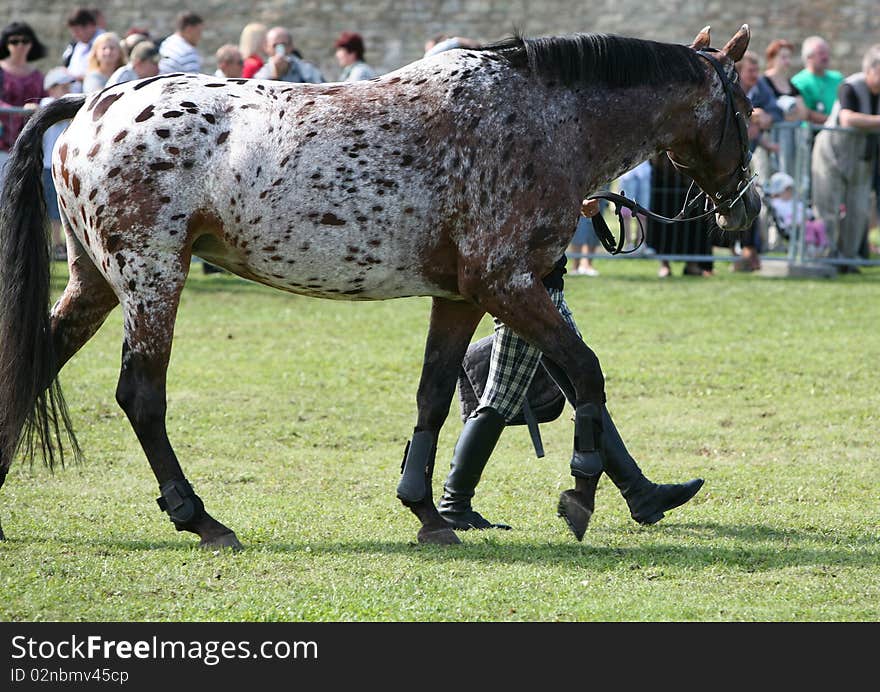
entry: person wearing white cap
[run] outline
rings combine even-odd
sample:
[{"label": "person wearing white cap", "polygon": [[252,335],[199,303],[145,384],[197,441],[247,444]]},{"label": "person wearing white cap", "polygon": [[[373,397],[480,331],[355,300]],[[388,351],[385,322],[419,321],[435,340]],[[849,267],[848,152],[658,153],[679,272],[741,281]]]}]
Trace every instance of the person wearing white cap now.
[{"label": "person wearing white cap", "polygon": [[124,82],[156,76],[159,71],[160,54],[154,43],[144,40],[135,44],[130,53],[129,62],[116,70],[106,82],[107,87]]},{"label": "person wearing white cap", "polygon": [[[65,242],[61,230],[60,214],[54,182],[51,173],[51,165],[53,150],[57,140],[67,126],[70,121],[62,121],[50,127],[43,136],[43,183],[46,206],[52,229],[52,249],[53,259],[60,260],[66,260],[66,251]],[[48,95],[40,100],[40,107],[44,106],[71,92],[73,85],[77,80],[66,68],[58,66],[49,70],[44,77],[43,86]]]},{"label": "person wearing white cap", "polygon": [[803,202],[795,199],[795,186],[794,179],[785,172],[780,171],[773,174],[768,182],[766,190],[770,197],[772,216],[778,232],[790,238],[795,223],[802,218],[804,225],[805,254],[810,258],[818,257],[827,249],[828,241],[824,223],[822,219],[816,219],[811,209],[805,207]]}]

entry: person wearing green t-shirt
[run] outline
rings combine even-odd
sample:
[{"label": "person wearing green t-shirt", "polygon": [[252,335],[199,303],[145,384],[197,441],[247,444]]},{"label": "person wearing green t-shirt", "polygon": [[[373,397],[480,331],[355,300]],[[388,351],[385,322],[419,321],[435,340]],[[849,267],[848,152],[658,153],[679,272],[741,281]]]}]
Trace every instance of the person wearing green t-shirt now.
[{"label": "person wearing green t-shirt", "polygon": [[816,124],[822,125],[830,113],[837,95],[837,90],[843,79],[842,73],[827,69],[830,61],[830,51],[828,43],[821,36],[811,36],[803,41],[801,54],[806,67],[791,78],[791,82],[800,92],[807,110],[807,121]]}]

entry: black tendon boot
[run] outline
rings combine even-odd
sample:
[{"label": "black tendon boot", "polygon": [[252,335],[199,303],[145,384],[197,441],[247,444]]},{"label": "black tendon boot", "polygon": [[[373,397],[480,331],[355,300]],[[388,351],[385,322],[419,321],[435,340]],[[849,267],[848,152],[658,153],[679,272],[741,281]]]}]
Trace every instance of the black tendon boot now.
[{"label": "black tendon boot", "polygon": [[444,484],[444,492],[438,506],[439,513],[453,528],[459,530],[497,528],[502,529],[512,528],[502,524],[492,524],[472,508],[471,501],[484,468],[506,424],[505,418],[494,409],[486,408],[467,419],[455,447],[450,471]]},{"label": "black tendon boot", "polygon": [[647,479],[627,450],[611,418],[607,408],[603,406],[602,419],[602,449],[605,465],[605,472],[619,490],[629,506],[632,518],[640,524],[647,525],[653,524],[661,520],[666,512],[687,502],[697,493],[704,483],[703,479],[697,478],[681,484],[656,484]]},{"label": "black tendon boot", "polygon": [[564,520],[578,541],[582,540],[594,511],[596,490],[599,478],[604,469],[604,460],[600,451],[602,434],[601,412],[596,404],[586,403],[577,407],[575,413],[575,435],[573,456],[570,465],[571,474],[575,479],[575,489],[565,491],[561,494],[556,514]]}]

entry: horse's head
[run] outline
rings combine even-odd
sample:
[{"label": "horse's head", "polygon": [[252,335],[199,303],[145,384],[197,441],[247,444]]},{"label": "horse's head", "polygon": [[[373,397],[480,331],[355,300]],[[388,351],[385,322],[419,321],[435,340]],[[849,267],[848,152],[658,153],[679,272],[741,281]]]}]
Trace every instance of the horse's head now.
[{"label": "horse's head", "polygon": [[696,127],[685,133],[668,154],[673,163],[691,177],[712,200],[716,208],[716,222],[722,230],[734,231],[747,229],[761,210],[761,199],[753,186],[749,163],[751,157],[747,130],[752,108],[749,100],[738,83],[734,64],[740,60],[748,47],[750,32],[748,25],[744,25],[720,51],[709,48],[709,27],[703,28],[691,46],[705,62],[707,91],[700,96],[702,102],[695,104]]}]

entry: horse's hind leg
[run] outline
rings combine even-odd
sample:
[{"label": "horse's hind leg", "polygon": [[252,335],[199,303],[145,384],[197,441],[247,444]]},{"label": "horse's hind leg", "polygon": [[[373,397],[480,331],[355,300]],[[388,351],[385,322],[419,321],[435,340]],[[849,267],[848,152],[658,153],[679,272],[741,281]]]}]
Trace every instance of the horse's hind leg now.
[{"label": "horse's hind leg", "polygon": [[400,482],[397,489],[398,498],[423,522],[418,534],[418,540],[423,543],[452,544],[461,542],[439,513],[433,501],[432,479],[439,432],[448,414],[460,366],[471,338],[484,312],[473,304],[434,298],[421,376],[417,394],[418,417],[412,440],[407,444]]},{"label": "horse's hind leg", "polygon": [[[168,515],[178,531],[189,531],[201,536],[200,547],[226,547],[242,549],[233,531],[211,517],[185,477],[168,437],[166,427],[166,376],[170,355],[175,318],[186,274],[181,262],[174,259],[160,273],[162,277],[151,276],[147,279],[141,275],[126,276],[127,285],[136,282],[123,301],[124,319],[124,339],[121,371],[116,394],[117,400],[129,419],[159,484],[161,495],[157,502]],[[150,288],[157,293],[139,294],[136,283],[150,280]]]},{"label": "horse's hind leg", "polygon": [[119,302],[115,293],[74,236],[68,234],[67,251],[68,255],[69,279],[65,290],[54,306],[51,312],[51,326],[58,371],[62,368],[98,330],[110,312]]}]

